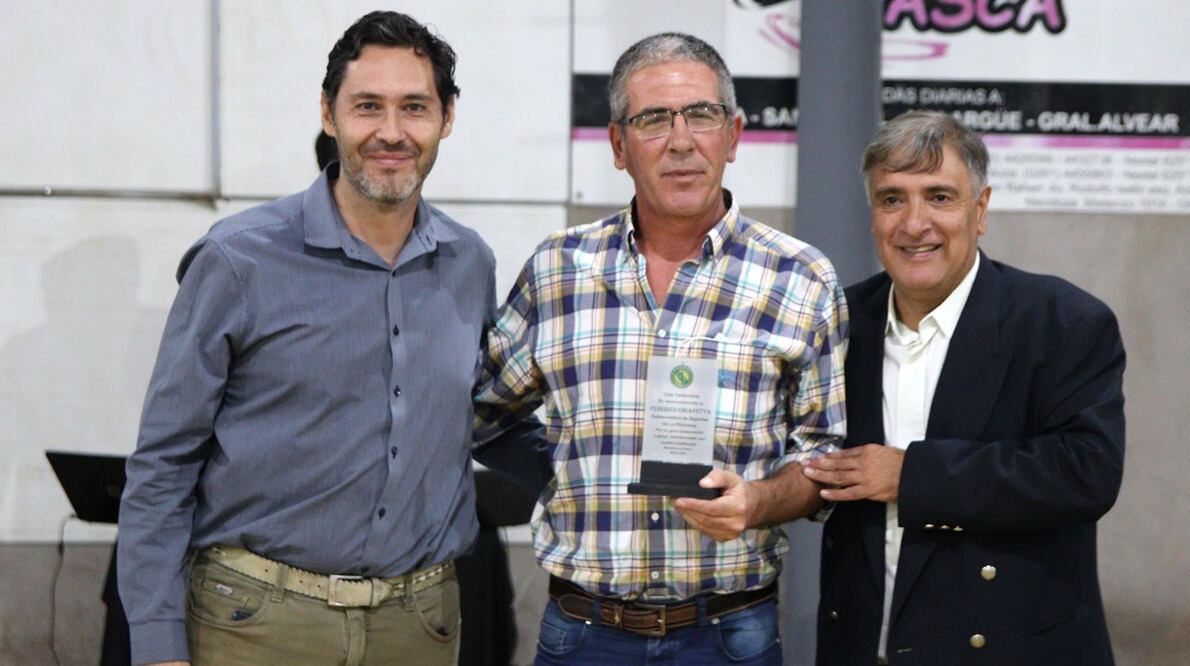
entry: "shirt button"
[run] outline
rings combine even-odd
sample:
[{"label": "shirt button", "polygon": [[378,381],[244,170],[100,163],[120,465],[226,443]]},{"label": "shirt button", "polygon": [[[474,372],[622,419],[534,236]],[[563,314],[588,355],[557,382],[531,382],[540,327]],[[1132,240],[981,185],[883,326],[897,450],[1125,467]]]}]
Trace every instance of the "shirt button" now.
[{"label": "shirt button", "polygon": [[658,512],[654,512],[650,515],[651,520],[655,522],[659,520],[660,516]]},{"label": "shirt button", "polygon": [[658,331],[657,335],[662,338],[666,337],[667,333],[666,329],[662,329]]},{"label": "shirt button", "polygon": [[394,388],[393,393],[395,397],[400,397],[401,393],[401,390],[399,386],[398,386]]},{"label": "shirt button", "polygon": [[394,324],[392,331],[394,336],[399,336],[400,332],[399,326],[395,325]]},{"label": "shirt button", "polygon": [[380,508],[378,512],[378,516],[381,518],[385,517],[386,513],[386,509],[384,508]]},{"label": "shirt button", "polygon": [[660,576],[660,572],[656,571],[654,571],[650,573],[651,579],[655,580],[659,579]]}]

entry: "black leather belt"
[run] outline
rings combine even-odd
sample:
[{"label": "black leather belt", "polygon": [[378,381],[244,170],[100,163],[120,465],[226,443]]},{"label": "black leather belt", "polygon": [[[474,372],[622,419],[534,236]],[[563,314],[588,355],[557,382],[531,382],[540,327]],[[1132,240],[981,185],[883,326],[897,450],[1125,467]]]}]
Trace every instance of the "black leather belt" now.
[{"label": "black leather belt", "polygon": [[[595,614],[595,597],[581,587],[555,576],[550,577],[549,594],[564,614],[575,619],[613,627],[639,635],[653,637],[664,636],[668,630],[699,624],[699,602],[694,600],[670,605],[630,602],[608,597],[599,597],[599,618]],[[705,596],[706,615],[707,619],[715,618],[765,602],[777,596],[777,585],[773,583],[763,588],[727,594],[709,594]]]}]

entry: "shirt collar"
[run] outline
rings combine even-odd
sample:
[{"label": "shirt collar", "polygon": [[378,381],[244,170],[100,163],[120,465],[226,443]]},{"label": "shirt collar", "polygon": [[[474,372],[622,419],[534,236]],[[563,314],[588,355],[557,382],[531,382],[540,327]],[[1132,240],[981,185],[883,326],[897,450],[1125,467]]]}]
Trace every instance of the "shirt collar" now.
[{"label": "shirt collar", "polygon": [[[303,215],[305,243],[314,247],[345,249],[345,239],[351,238],[333,195],[333,183],[340,176],[338,161],[329,164],[305,193],[303,199]],[[457,233],[442,221],[437,210],[430,206],[420,196],[411,236],[418,238],[428,250],[434,249],[438,243],[452,242],[458,239]]]},{"label": "shirt collar", "polygon": [[324,248],[341,248],[342,244],[338,229],[346,227],[333,197],[331,189],[334,179],[338,177],[338,162],[331,162],[320,174],[313,184],[304,194],[302,208],[305,242],[310,246]]},{"label": "shirt collar", "polygon": [[896,314],[894,303],[894,295],[895,285],[889,289],[885,334],[898,342],[907,343],[919,337],[931,337],[934,332],[940,332],[948,338],[952,337],[972,288],[980,263],[980,254],[978,251],[972,266],[956,288],[950,293],[944,301],[922,319],[916,332],[900,321]]},{"label": "shirt collar", "polygon": [[[707,231],[702,247],[702,258],[706,259],[721,255],[738,230],[740,213],[733,196],[730,191],[724,188],[722,193],[727,212],[716,224]],[[639,253],[636,237],[635,223],[636,215],[636,200],[634,196],[629,208],[624,212],[621,230],[626,239],[626,244],[630,252],[635,255]]]}]

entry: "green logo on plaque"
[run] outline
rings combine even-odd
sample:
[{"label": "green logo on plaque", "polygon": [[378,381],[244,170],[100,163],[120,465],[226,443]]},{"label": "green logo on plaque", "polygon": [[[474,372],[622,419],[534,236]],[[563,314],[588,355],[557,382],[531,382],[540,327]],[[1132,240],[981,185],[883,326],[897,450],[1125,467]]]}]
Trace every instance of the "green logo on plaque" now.
[{"label": "green logo on plaque", "polygon": [[688,387],[693,383],[694,377],[693,371],[687,366],[683,365],[679,365],[674,368],[670,374],[671,383],[677,388],[684,389]]}]

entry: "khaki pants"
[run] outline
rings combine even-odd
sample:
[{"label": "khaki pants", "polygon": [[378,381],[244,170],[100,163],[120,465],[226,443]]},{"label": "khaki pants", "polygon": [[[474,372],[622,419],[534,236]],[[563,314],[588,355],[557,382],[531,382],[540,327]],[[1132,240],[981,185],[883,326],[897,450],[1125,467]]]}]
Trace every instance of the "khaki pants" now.
[{"label": "khaki pants", "polygon": [[188,603],[188,636],[191,662],[194,666],[327,665],[428,665],[455,666],[458,656],[460,618],[457,579],[453,572],[428,588],[406,594],[371,608],[342,608],[329,606],[327,602],[278,588],[230,570],[199,555],[191,569]]}]

